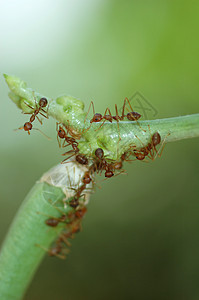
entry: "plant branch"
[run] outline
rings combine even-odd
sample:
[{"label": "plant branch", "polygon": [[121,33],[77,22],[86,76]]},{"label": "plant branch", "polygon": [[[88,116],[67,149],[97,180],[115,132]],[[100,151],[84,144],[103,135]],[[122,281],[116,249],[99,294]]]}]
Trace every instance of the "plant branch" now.
[{"label": "plant branch", "polygon": [[[186,138],[199,137],[199,114],[159,120],[155,120],[139,121],[139,123],[130,121],[120,121],[119,124],[115,121],[111,123],[105,122],[103,126],[100,127],[101,123],[93,123],[91,125],[86,112],[84,112],[84,104],[82,101],[70,96],[61,96],[54,100],[47,97],[49,103],[48,114],[75,132],[81,135],[79,143],[79,151],[92,159],[97,148],[102,148],[107,159],[119,160],[122,154],[130,149],[134,146],[138,149],[146,145],[150,142],[152,134],[158,131],[161,136],[163,142],[170,142]],[[11,91],[9,95],[15,104],[24,112],[32,112],[30,108],[25,104],[28,104],[35,108],[35,100],[37,104],[40,98],[45,96],[36,92],[29,88],[25,82],[16,77],[5,75],[4,76]]]},{"label": "plant branch", "polygon": [[[50,227],[45,224],[45,220],[51,217],[56,218],[60,217],[60,210],[66,215],[75,210],[67,204],[73,193],[71,189],[71,182],[73,182],[73,187],[76,188],[76,185],[79,180],[79,174],[83,174],[79,167],[71,163],[70,171],[72,174],[68,174],[68,163],[67,166],[59,165],[51,170],[43,176],[41,180],[34,185],[22,204],[12,224],[2,247],[0,255],[0,290],[1,300],[17,300],[22,298],[30,282],[42,259],[51,244],[58,236],[66,225],[62,223],[55,227]],[[76,176],[74,180],[74,175],[71,171],[71,168],[76,170]],[[65,207],[63,201],[65,198]]]}]

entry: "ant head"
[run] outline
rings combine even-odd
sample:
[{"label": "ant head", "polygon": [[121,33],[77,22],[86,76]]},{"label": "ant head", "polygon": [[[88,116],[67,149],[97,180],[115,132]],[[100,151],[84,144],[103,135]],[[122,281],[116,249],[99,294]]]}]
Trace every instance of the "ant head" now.
[{"label": "ant head", "polygon": [[87,171],[84,175],[83,179],[82,180],[83,183],[88,184],[92,181],[92,180],[88,172]]},{"label": "ant head", "polygon": [[91,119],[90,123],[96,122],[100,122],[101,121],[103,117],[100,113],[96,113],[92,119]]},{"label": "ant head", "polygon": [[111,170],[107,170],[105,173],[105,177],[110,178],[113,176],[114,176],[114,174]]},{"label": "ant head", "polygon": [[144,160],[145,158],[145,154],[141,153],[142,152],[138,152],[136,153],[135,154],[136,158],[139,160]]},{"label": "ant head", "polygon": [[23,127],[25,131],[30,131],[32,128],[32,124],[30,122],[26,122],[24,125],[24,127]]},{"label": "ant head", "polygon": [[127,112],[127,116],[128,120],[133,121],[138,121],[136,120],[140,119],[141,115],[138,113],[133,111],[128,113]]},{"label": "ant head", "polygon": [[58,131],[58,135],[61,139],[65,138],[65,133],[64,129],[60,126]]}]

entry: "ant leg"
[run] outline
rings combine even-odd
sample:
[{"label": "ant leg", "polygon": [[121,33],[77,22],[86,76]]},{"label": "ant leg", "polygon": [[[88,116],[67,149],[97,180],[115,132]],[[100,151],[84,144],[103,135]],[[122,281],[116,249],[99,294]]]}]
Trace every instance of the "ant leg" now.
[{"label": "ant leg", "polygon": [[92,103],[90,103],[88,111],[84,120],[84,124],[90,111],[91,106],[92,104],[93,110],[93,116],[95,114],[94,105],[93,101],[90,102]]},{"label": "ant leg", "polygon": [[42,126],[43,122],[42,124],[42,120],[39,119],[37,115],[36,116],[36,117]]},{"label": "ant leg", "polygon": [[48,201],[50,204],[51,205],[56,209],[58,209],[56,210],[62,214],[60,215],[65,215],[65,214],[60,208],[55,205],[55,203],[52,203],[54,202],[50,199],[48,199]]},{"label": "ant leg", "polygon": [[67,141],[64,140],[62,145],[62,149],[63,148],[70,146],[72,144],[67,143],[69,144],[65,145],[63,144]]},{"label": "ant leg", "polygon": [[57,135],[57,139],[59,147],[60,149],[61,145],[61,140],[58,135],[59,129],[58,127],[60,123],[58,122],[56,122],[56,127]]},{"label": "ant leg", "polygon": [[46,110],[45,112],[42,108],[41,110],[46,113],[46,118],[49,119],[48,114],[49,109],[49,105],[50,103],[48,101],[48,105]]},{"label": "ant leg", "polygon": [[126,117],[128,115],[125,115],[124,110],[125,112],[126,102],[128,102],[130,109],[132,112],[134,111],[132,107],[128,98],[126,97],[125,97],[123,106],[121,120],[123,120],[125,116]]},{"label": "ant leg", "polygon": [[125,107],[125,103],[128,102],[129,106],[132,112],[133,111],[134,111],[132,107],[128,98],[126,97],[125,96],[124,105]]},{"label": "ant leg", "polygon": [[31,113],[23,112],[22,110],[22,114],[33,114]]},{"label": "ant leg", "polygon": [[117,128],[118,126],[119,139],[118,144],[121,139],[120,131],[119,126],[119,120],[121,120],[121,119],[118,113],[118,109],[116,103],[115,106],[116,114]]},{"label": "ant leg", "polygon": [[126,170],[121,170],[120,172],[115,175],[114,174],[114,178],[121,174],[126,175],[128,175],[128,173],[126,173]]},{"label": "ant leg", "polygon": [[[153,144],[153,136],[151,132],[150,125],[148,125],[149,130],[151,138],[151,143],[152,149],[151,147],[150,153],[151,157],[149,157],[150,159],[154,161],[156,158],[158,154],[157,153],[160,151],[158,150],[157,152],[156,145]],[[156,151],[156,155],[155,154]]]},{"label": "ant leg", "polygon": [[[147,148],[149,144],[148,143],[146,147],[144,144],[136,134],[135,137],[139,140],[143,147],[143,148],[148,150],[149,152],[146,154],[144,154],[146,158],[146,156],[149,158],[153,160],[152,157],[153,159],[153,154],[150,149],[149,151]],[[132,151],[136,152],[141,153],[139,152],[141,151],[135,149],[135,150]],[[149,155],[150,153],[151,157]],[[136,157],[135,153],[134,154]]]},{"label": "ant leg", "polygon": [[[112,116],[109,108],[106,108],[106,109],[103,117],[103,119],[106,114],[108,110],[109,114],[111,117],[112,119]],[[97,131],[103,126],[106,121],[106,119],[104,119],[104,120],[98,129],[94,130]],[[112,120],[111,121],[112,123]]]},{"label": "ant leg", "polygon": [[75,155],[76,154],[74,154],[70,156],[65,159],[60,163],[63,164],[64,164],[66,160],[67,160]]},{"label": "ant leg", "polygon": [[[132,107],[128,98],[126,96],[125,98],[123,108],[123,112],[124,114],[124,110],[126,103],[127,101],[128,103],[128,104],[131,110],[131,112],[135,112]],[[134,117],[134,122],[135,120],[138,126],[139,126],[142,131],[146,132],[146,130],[142,128],[137,119],[135,118]],[[125,117],[123,114],[122,117]]]},{"label": "ant leg", "polygon": [[[48,117],[42,113],[40,112],[42,111],[39,112],[40,114],[41,115],[46,118],[48,119]],[[45,112],[45,111],[44,110],[44,112]]]},{"label": "ant leg", "polygon": [[157,149],[156,148],[153,144],[152,139],[152,135],[150,127],[150,125],[148,125],[149,130],[151,138],[151,141],[152,149],[150,149],[150,156],[151,154],[150,158],[148,155],[148,157],[152,160],[156,159],[154,158],[155,154],[155,150],[157,154]]},{"label": "ant leg", "polygon": [[[95,114],[94,105],[92,100],[91,103],[90,103],[88,111],[84,120],[84,124],[85,123],[87,118],[90,111],[91,106],[92,104],[93,110],[93,116]],[[92,123],[90,123],[90,126],[86,129],[82,131],[83,134],[87,132],[90,128],[92,125]]]},{"label": "ant leg", "polygon": [[156,149],[156,155],[154,159],[158,156],[160,158],[161,157],[165,146],[166,146],[165,142],[167,138],[170,134],[169,132],[165,137],[162,143],[161,142],[161,146],[159,150],[157,151]]},{"label": "ant leg", "polygon": [[[27,103],[25,102],[23,103],[34,111],[35,110],[34,107],[31,106]],[[31,113],[23,113],[26,114],[33,114]]]},{"label": "ant leg", "polygon": [[62,240],[64,242],[66,246],[71,247],[71,243],[67,240],[68,236],[67,238],[64,233],[60,235],[61,242]]},{"label": "ant leg", "polygon": [[33,97],[35,101],[35,109],[33,110],[37,110],[38,109],[38,105],[36,99],[35,92],[33,90],[32,95],[33,93]]},{"label": "ant leg", "polygon": [[140,142],[145,149],[145,146],[143,142],[141,140],[136,134],[135,136]]},{"label": "ant leg", "polygon": [[66,152],[61,155],[63,156],[73,153],[75,154],[75,151],[74,150],[70,150]]},{"label": "ant leg", "polygon": [[50,255],[48,256],[55,256],[61,259],[65,259],[66,257],[66,255],[64,255],[58,254],[52,251],[51,249],[56,249],[54,248],[48,249],[38,244],[35,244],[35,246],[41,248],[42,249]]},{"label": "ant leg", "polygon": [[124,99],[124,100],[122,112],[121,120],[125,119],[123,118],[127,116],[124,114],[126,104],[126,100],[127,98]]},{"label": "ant leg", "polygon": [[59,147],[60,149],[61,147],[61,142],[57,133],[57,139]]},{"label": "ant leg", "polygon": [[91,127],[92,126],[92,122],[89,127],[87,129],[83,129],[82,134],[86,133]]}]

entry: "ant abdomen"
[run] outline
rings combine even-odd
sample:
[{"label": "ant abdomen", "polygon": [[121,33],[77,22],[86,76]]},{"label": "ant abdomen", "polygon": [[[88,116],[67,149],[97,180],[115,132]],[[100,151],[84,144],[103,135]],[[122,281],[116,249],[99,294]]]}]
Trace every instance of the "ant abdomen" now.
[{"label": "ant abdomen", "polygon": [[128,120],[132,121],[136,121],[140,119],[141,115],[138,113],[133,111],[128,113],[127,112],[127,116]]},{"label": "ant abdomen", "polygon": [[42,97],[39,101],[39,106],[43,108],[44,107],[46,107],[48,103],[47,99],[43,97],[43,99]]},{"label": "ant abdomen", "polygon": [[161,137],[159,133],[157,132],[155,132],[152,137],[152,142],[155,147],[157,145],[160,144],[161,140]]},{"label": "ant abdomen", "polygon": [[45,221],[46,225],[53,227],[55,227],[59,224],[59,220],[55,218],[50,218],[46,220]]},{"label": "ant abdomen", "polygon": [[80,154],[76,155],[76,161],[81,164],[83,165],[87,165],[88,164],[88,160],[84,155]]}]

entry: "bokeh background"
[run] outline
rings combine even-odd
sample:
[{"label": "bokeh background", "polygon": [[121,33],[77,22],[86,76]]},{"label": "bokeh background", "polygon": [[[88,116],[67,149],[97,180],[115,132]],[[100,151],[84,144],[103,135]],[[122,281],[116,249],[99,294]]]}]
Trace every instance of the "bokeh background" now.
[{"label": "bokeh background", "polygon": [[[32,132],[30,137],[22,131],[14,132],[26,119],[8,98],[8,90],[1,73],[16,75],[25,80],[29,86],[50,97],[55,97],[63,93],[72,95],[84,101],[87,109],[91,99],[95,104],[96,111],[103,112],[108,105],[113,111],[115,102],[121,107],[124,97],[130,97],[138,90],[157,110],[156,118],[171,117],[199,112],[199,65],[198,61],[199,47],[198,31],[199,27],[199,1],[165,1],[73,0],[0,1],[0,56],[1,84],[0,95],[1,103],[0,120],[0,242],[5,237],[8,227],[22,201],[35,182],[42,174],[61,160],[61,153],[57,145],[54,119],[47,121],[41,129],[54,139],[50,142],[37,132]],[[133,162],[125,165],[128,175],[119,176],[100,183],[102,187],[93,194],[83,224],[83,231],[72,241],[72,250],[66,261],[46,256],[37,273],[26,295],[25,300],[54,299],[86,300],[95,299],[124,299],[199,300],[199,174],[199,139],[191,139],[166,145],[164,152],[161,158],[152,163]]]}]

